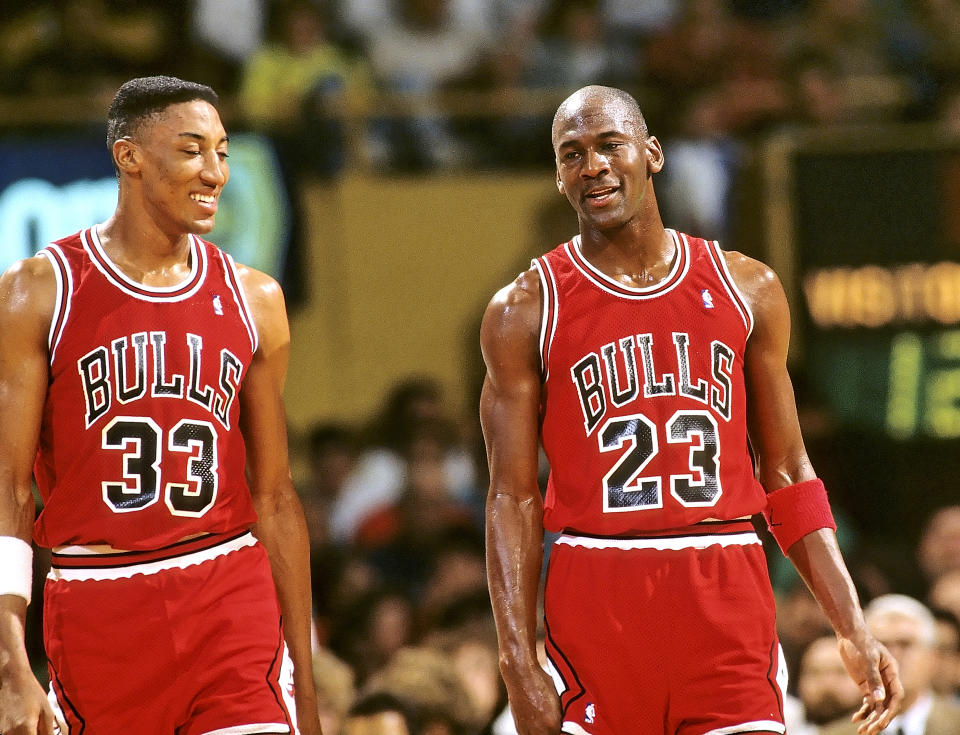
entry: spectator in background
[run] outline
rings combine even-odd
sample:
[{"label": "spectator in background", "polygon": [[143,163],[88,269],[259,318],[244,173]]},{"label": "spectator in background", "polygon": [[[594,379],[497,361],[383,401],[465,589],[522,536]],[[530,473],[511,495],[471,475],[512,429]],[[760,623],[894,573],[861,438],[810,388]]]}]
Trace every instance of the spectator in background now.
[{"label": "spectator in background", "polygon": [[469,696],[451,659],[435,649],[423,646],[415,646],[398,650],[387,664],[374,673],[364,687],[362,696],[377,692],[388,694],[403,702],[409,703],[420,724],[419,732],[431,735],[466,735],[471,722],[472,712]]},{"label": "spectator in background", "polygon": [[930,586],[928,596],[928,603],[933,607],[949,611],[960,619],[960,570],[950,570],[938,576]]},{"label": "spectator in background", "polygon": [[341,114],[368,96],[372,87],[370,72],[364,61],[353,57],[331,40],[328,21],[317,4],[308,0],[285,0],[271,7],[270,41],[250,56],[242,69],[239,98],[246,119],[256,128],[271,133],[279,144],[284,161],[303,173],[327,176],[338,172],[346,162],[346,134]]},{"label": "spectator in background", "polygon": [[348,712],[355,697],[355,676],[351,667],[327,649],[321,648],[313,652],[312,665],[316,688],[318,709],[322,728],[324,735],[341,735]]},{"label": "spectator in background", "polygon": [[343,735],[419,735],[423,732],[412,705],[401,698],[385,692],[372,692],[360,696],[350,708],[344,724]]},{"label": "spectator in background", "polygon": [[916,554],[920,569],[927,581],[932,584],[943,574],[953,571],[960,571],[960,505],[950,505],[938,509],[932,513],[923,526],[917,546]]},{"label": "spectator in background", "polygon": [[381,90],[398,95],[403,107],[396,114],[383,116],[375,124],[369,154],[373,165],[408,170],[432,169],[465,163],[468,155],[463,143],[454,134],[447,114],[438,103],[437,96],[459,80],[470,75],[490,40],[484,23],[470,24],[455,16],[458,7],[449,0],[397,0],[393,12],[379,24],[362,28],[361,42]]},{"label": "spectator in background", "polygon": [[[934,735],[960,732],[960,705],[936,693],[933,687],[936,659],[935,651],[936,635],[935,620],[929,609],[915,599],[902,595],[893,594],[880,596],[867,605],[864,612],[866,622],[873,635],[885,645],[898,662],[904,691],[903,710],[890,723],[888,732],[906,735]],[[857,724],[847,721],[824,728],[823,735],[854,735],[857,731]]]},{"label": "spectator in background", "polygon": [[263,45],[267,22],[268,0],[191,0],[189,24],[192,41],[192,64],[194,69],[201,70],[206,81],[233,94],[237,91],[242,68],[250,56]]},{"label": "spectator in background", "polygon": [[[1,83],[11,91],[46,94],[113,92],[125,79],[156,72],[158,68],[179,73],[179,57],[174,40],[186,24],[186,6],[184,0],[170,0],[163,9],[131,0],[61,0],[56,2],[42,1],[18,4],[17,10],[4,10],[0,27],[0,68],[3,72]],[[104,103],[105,108],[111,99],[107,96]]]},{"label": "spectator in background", "polygon": [[307,438],[307,459],[308,475],[299,490],[308,526],[311,548],[315,550],[322,549],[331,543],[330,518],[331,509],[341,494],[344,486],[355,466],[358,450],[352,430],[346,424],[335,422],[324,422],[316,425],[311,429]]},{"label": "spectator in background", "polygon": [[936,628],[936,655],[935,672],[933,678],[933,688],[937,694],[954,700],[960,703],[960,619],[953,613],[945,610],[933,609]]},{"label": "spectator in background", "polygon": [[346,482],[332,510],[331,527],[336,544],[347,545],[352,541],[359,525],[369,513],[392,503],[400,496],[407,481],[407,468],[404,456],[404,448],[409,438],[417,433],[420,427],[434,425],[444,428],[450,440],[444,453],[443,463],[447,486],[453,497],[467,502],[476,495],[476,471],[473,456],[459,441],[456,424],[450,417],[439,382],[427,376],[415,376],[400,381],[394,385],[367,431],[366,446],[359,454],[355,468]]},{"label": "spectator in background", "polygon": [[789,735],[816,735],[819,727],[841,718],[848,719],[862,704],[862,696],[856,684],[850,679],[838,650],[836,636],[828,635],[813,640],[807,647],[800,660],[797,677],[795,705],[799,706],[793,722],[786,722]]}]

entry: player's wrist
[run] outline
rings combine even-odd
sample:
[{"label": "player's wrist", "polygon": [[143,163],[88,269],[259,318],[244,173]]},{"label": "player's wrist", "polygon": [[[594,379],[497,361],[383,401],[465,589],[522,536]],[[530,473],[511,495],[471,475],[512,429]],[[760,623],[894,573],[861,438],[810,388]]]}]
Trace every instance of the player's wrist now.
[{"label": "player's wrist", "polygon": [[824,484],[818,477],[810,480],[779,488],[767,494],[767,506],[763,512],[770,531],[785,556],[791,547],[804,536],[824,528],[836,530],[835,524]]},{"label": "player's wrist", "polygon": [[0,595],[12,595],[22,598],[29,604],[32,596],[33,568],[33,550],[30,544],[18,537],[12,536],[0,536]]}]

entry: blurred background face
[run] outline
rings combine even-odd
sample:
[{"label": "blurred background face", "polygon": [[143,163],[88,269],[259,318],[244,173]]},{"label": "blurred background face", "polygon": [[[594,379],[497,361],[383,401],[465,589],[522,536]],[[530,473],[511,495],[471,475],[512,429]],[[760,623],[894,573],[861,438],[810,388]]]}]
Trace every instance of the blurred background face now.
[{"label": "blurred background face", "polygon": [[936,625],[937,634],[936,643],[935,668],[933,678],[933,688],[939,694],[946,696],[956,696],[960,691],[960,629],[955,625],[945,620],[938,619]]},{"label": "blurred background face", "polygon": [[920,694],[931,688],[936,662],[934,647],[931,643],[923,640],[920,623],[906,616],[892,613],[873,617],[868,621],[869,628],[880,642],[884,644],[899,664],[900,676],[905,692],[905,708],[910,706]]},{"label": "blurred background face", "polygon": [[402,715],[396,712],[383,712],[364,716],[353,716],[348,719],[344,731],[344,735],[410,735],[407,728]]},{"label": "blurred background face", "polygon": [[847,673],[840,656],[835,636],[817,638],[808,647],[801,660],[797,684],[799,697],[804,704],[807,720],[819,726],[850,714],[860,706],[862,699],[860,690]]}]

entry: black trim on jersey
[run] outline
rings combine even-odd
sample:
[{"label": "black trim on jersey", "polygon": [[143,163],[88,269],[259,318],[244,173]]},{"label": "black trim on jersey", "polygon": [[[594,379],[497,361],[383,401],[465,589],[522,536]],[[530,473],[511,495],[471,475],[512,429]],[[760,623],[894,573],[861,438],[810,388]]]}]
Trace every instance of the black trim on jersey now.
[{"label": "black trim on jersey", "polygon": [[[287,706],[284,700],[282,691],[277,690],[283,687],[280,679],[283,663],[282,659],[285,643],[282,630],[282,615],[280,620],[278,644],[274,657],[265,675],[265,681],[269,689],[275,698],[280,709],[283,714],[291,733],[296,733],[296,727],[292,720]],[[276,668],[276,675],[272,677],[272,673]]]},{"label": "black trim on jersey", "polygon": [[[569,708],[573,703],[587,694],[586,689],[582,683],[576,670],[567,656],[557,644],[550,631],[545,600],[544,607],[544,620],[545,640],[565,664],[568,671],[573,678],[573,682],[567,682],[558,666],[553,664],[557,674],[568,688],[563,694],[559,695],[561,702],[561,720],[566,719],[566,714]],[[577,693],[568,699],[564,706],[562,702],[563,696],[575,692]],[[551,651],[546,651],[549,660]],[[577,689],[572,688],[574,683]]]},{"label": "black trim on jersey", "polygon": [[[629,540],[694,537],[724,535],[735,535],[757,531],[749,518],[741,520],[709,520],[701,521],[691,526],[648,531],[644,533],[634,534],[596,534],[581,532],[571,528],[566,528],[561,532],[568,535],[594,539]],[[726,526],[737,526],[723,530],[711,530],[709,529]],[[699,527],[706,529],[700,532]]]},{"label": "black trim on jersey", "polygon": [[[155,550],[145,551],[121,551],[87,555],[59,554],[55,552],[51,554],[51,567],[58,569],[88,569],[121,568],[174,559],[182,555],[175,553],[168,555],[162,555],[166,550],[174,550],[184,545],[200,543],[199,547],[188,551],[184,555],[205,551],[225,543],[228,543],[251,533],[246,529],[229,536],[222,536],[218,534],[210,534],[179,541]],[[127,559],[137,557],[125,563],[113,563],[109,564],[97,563],[84,564],[80,563],[66,563],[67,560],[88,559],[94,560],[115,559],[122,558]],[[203,540],[215,540],[207,546],[202,545]],[[59,558],[61,564],[56,563]]]},{"label": "black trim on jersey", "polygon": [[[52,686],[57,700],[60,705],[69,730],[69,735],[83,735],[86,728],[86,723],[83,717],[80,715],[75,706],[70,700],[55,668],[51,663],[49,667],[52,674]],[[69,720],[70,717],[74,718],[79,724],[79,729],[75,732],[72,724]],[[69,713],[63,709],[65,705]]]}]

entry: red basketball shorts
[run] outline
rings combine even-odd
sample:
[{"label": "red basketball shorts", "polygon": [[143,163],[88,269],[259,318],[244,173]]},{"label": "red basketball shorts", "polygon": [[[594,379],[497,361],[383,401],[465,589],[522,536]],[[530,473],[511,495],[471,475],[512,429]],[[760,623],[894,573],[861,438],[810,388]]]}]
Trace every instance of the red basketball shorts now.
[{"label": "red basketball shorts", "polygon": [[99,547],[70,547],[55,550],[44,593],[44,633],[50,673],[50,697],[63,735],[111,735],[119,732],[164,735],[243,735],[247,733],[296,733],[292,669],[282,635],[278,602],[266,552],[248,532],[230,537],[206,536],[153,552],[111,552]]},{"label": "red basketball shorts", "polygon": [[784,733],[783,698],[787,676],[775,631],[775,608],[762,546],[749,521],[700,525],[674,536],[616,539],[562,535],[551,550],[545,596],[546,650],[561,699],[565,733],[572,735],[724,735],[760,732]]}]

